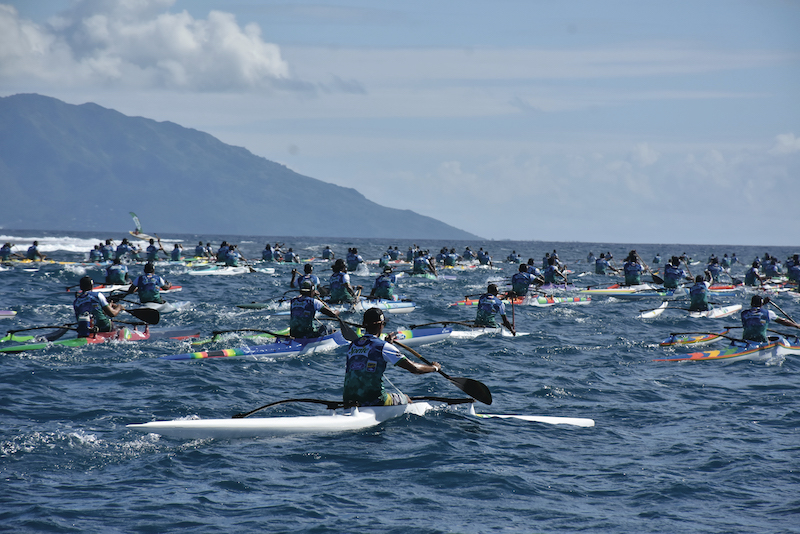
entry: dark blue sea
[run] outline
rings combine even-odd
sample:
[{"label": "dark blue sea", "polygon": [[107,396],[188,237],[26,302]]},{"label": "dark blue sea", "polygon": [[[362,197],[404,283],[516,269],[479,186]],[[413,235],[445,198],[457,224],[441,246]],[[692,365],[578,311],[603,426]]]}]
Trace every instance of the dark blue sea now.
[{"label": "dark blue sea", "polygon": [[[418,349],[427,359],[440,361],[449,375],[479,379],[491,389],[495,403],[475,406],[481,412],[593,418],[597,426],[586,428],[471,417],[462,406],[420,417],[406,416],[365,431],[313,436],[236,440],[176,440],[127,430],[126,424],[184,417],[223,418],[277,400],[296,397],[341,398],[343,351],[261,361],[243,358],[167,362],[158,357],[191,351],[187,341],[166,340],[110,344],[3,355],[0,376],[0,531],[101,533],[216,532],[325,533],[483,533],[576,532],[599,533],[800,533],[800,362],[793,358],[732,362],[653,362],[674,352],[657,344],[671,332],[703,331],[738,322],[737,315],[727,319],[691,319],[683,312],[669,310],[654,320],[637,319],[638,311],[660,302],[596,298],[589,305],[515,306],[514,325],[529,336],[450,340]],[[389,329],[438,320],[472,320],[475,309],[448,308],[447,304],[484,290],[490,278],[509,278],[518,266],[501,262],[512,250],[538,261],[554,248],[575,273],[570,278],[579,286],[607,284],[619,279],[583,273],[587,253],[612,252],[618,264],[632,247],[646,260],[684,253],[705,263],[709,255],[735,254],[746,264],[767,252],[783,260],[798,250],[794,247],[770,247],[522,242],[417,242],[435,253],[443,246],[489,250],[502,271],[458,272],[449,280],[400,279],[400,293],[418,304],[413,314],[390,316]],[[291,265],[277,265],[276,273],[197,277],[180,266],[158,267],[158,272],[184,289],[173,297],[192,301],[192,306],[162,316],[160,326],[200,326],[206,335],[217,329],[286,327],[286,318],[237,308],[236,304],[278,297],[289,288]],[[18,311],[17,317],[0,321],[1,330],[73,322],[71,294],[64,291],[86,273],[101,281],[100,269],[76,265],[43,265],[36,271],[13,265],[0,272],[0,308]],[[240,236],[161,235],[193,246],[198,240],[238,242],[245,257],[256,260],[267,242],[282,242],[305,258],[318,257],[326,244],[341,257],[354,245],[365,259],[377,259],[388,245],[405,252],[412,241]],[[1,230],[0,241],[13,241],[22,252],[37,238],[49,258],[79,262],[96,242],[125,235]],[[396,368],[386,371],[393,384],[409,395],[464,396],[439,374],[416,376]],[[800,319],[800,301],[785,294],[774,299],[787,314]],[[235,334],[206,348],[232,348],[248,342]],[[352,278],[369,288],[378,268],[368,277]],[[327,280],[329,267],[317,264],[314,271]],[[741,278],[746,268],[739,263],[732,272]],[[725,302],[747,304],[743,294]]]}]

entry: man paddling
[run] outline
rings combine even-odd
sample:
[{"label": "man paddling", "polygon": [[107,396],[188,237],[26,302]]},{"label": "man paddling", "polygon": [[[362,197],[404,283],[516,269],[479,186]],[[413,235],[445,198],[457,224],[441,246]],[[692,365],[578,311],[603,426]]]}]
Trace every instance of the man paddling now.
[{"label": "man paddling", "polygon": [[30,260],[39,261],[45,260],[46,256],[40,253],[38,247],[38,241],[34,241],[31,247],[28,248],[26,255],[26,259]]},{"label": "man paddling", "polygon": [[127,266],[122,264],[120,258],[115,258],[110,266],[106,270],[106,285],[116,285],[129,284],[130,282]]},{"label": "man paddling", "polygon": [[430,365],[416,363],[403,356],[393,344],[394,335],[390,333],[386,340],[379,339],[385,325],[384,313],[377,308],[371,308],[364,313],[363,324],[366,334],[350,344],[347,354],[343,393],[343,401],[348,402],[357,402],[362,406],[384,406],[408,404],[410,400],[407,395],[399,393],[389,393],[384,390],[383,375],[388,364],[396,365],[414,374],[423,374],[437,372],[441,369],[441,364],[434,362]]},{"label": "man paddling", "polygon": [[[336,304],[343,303],[354,303],[356,300],[356,292],[351,285],[345,261],[340,258],[335,261],[332,269],[334,272],[329,281],[330,289],[330,303]],[[362,289],[362,286],[356,286],[359,291]]]},{"label": "man paddling", "polygon": [[638,255],[635,250],[631,250],[623,266],[626,287],[627,286],[641,285],[641,275],[644,270],[644,268],[639,259]]},{"label": "man paddling", "polygon": [[500,314],[503,325],[516,337],[516,332],[513,325],[508,321],[505,310],[505,306],[498,296],[498,290],[496,284],[489,284],[487,288],[487,292],[480,297],[477,307],[477,312],[475,322],[476,326],[492,327],[495,328],[499,327],[496,320],[496,315]]},{"label": "man paddling", "polygon": [[320,312],[332,318],[337,318],[338,314],[330,309],[325,303],[318,299],[314,284],[308,280],[304,280],[300,286],[300,295],[292,299],[290,303],[290,335],[295,338],[317,338],[326,335],[328,332],[326,325],[315,325],[316,312]]},{"label": "man paddling", "polygon": [[77,337],[87,337],[93,332],[109,332],[114,329],[112,319],[125,309],[119,303],[109,303],[103,293],[92,291],[93,281],[90,277],[86,276],[81,279],[79,284],[80,290],[76,295],[73,305],[76,318],[78,322]]},{"label": "man paddling", "polygon": [[396,286],[396,277],[391,266],[388,265],[383,268],[382,274],[377,277],[370,293],[369,298],[376,298],[390,300],[395,300],[394,289]]},{"label": "man paddling", "polygon": [[710,282],[704,280],[703,275],[697,275],[695,279],[695,284],[689,289],[690,300],[689,311],[705,311],[709,310],[708,293],[708,289],[710,285]]},{"label": "man paddling", "polygon": [[671,260],[665,265],[663,283],[664,287],[668,289],[676,289],[679,287],[679,283],[687,277],[686,273],[680,266],[680,259],[676,256],[672,256]]},{"label": "man paddling", "polygon": [[767,333],[770,321],[774,321],[781,325],[800,329],[800,325],[788,319],[778,317],[773,311],[762,308],[770,302],[769,297],[763,298],[755,294],[751,300],[751,308],[740,312],[743,328],[743,339],[763,343],[768,342]]},{"label": "man paddling", "polygon": [[144,267],[144,274],[136,278],[128,290],[128,294],[138,292],[140,303],[154,302],[162,305],[164,302],[160,294],[160,290],[166,290],[171,288],[171,284],[162,277],[155,274],[154,264],[148,262]]},{"label": "man paddling", "polygon": [[518,272],[511,277],[511,284],[513,293],[520,297],[525,297],[528,293],[529,287],[541,281],[537,279],[535,275],[530,273],[528,264],[521,264],[518,269]]}]

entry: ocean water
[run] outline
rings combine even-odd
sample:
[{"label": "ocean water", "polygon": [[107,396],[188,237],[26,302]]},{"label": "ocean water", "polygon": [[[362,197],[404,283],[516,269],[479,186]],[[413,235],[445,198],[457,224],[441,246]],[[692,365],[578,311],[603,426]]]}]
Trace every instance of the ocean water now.
[{"label": "ocean water", "polygon": [[[14,532],[356,532],[421,533],[634,532],[707,533],[800,532],[800,362],[793,358],[732,362],[653,362],[674,352],[657,346],[670,332],[701,331],[739,322],[737,317],[716,320],[688,318],[682,311],[668,311],[651,321],[637,318],[640,309],[657,306],[653,301],[626,301],[596,297],[590,305],[516,306],[512,313],[517,329],[531,335],[451,340],[417,349],[429,359],[441,362],[447,374],[478,379],[492,389],[494,404],[475,406],[479,412],[593,418],[597,426],[589,428],[471,417],[462,406],[420,417],[407,416],[364,431],[312,436],[232,440],[175,440],[128,430],[126,424],[162,419],[227,417],[276,400],[295,397],[341,398],[343,351],[292,358],[258,360],[243,358],[168,362],[157,357],[189,351],[188,343],[174,340],[100,345],[3,355],[0,376],[0,530]],[[436,252],[441,246],[487,248],[503,270],[456,272],[451,280],[400,279],[400,293],[418,303],[412,314],[390,316],[389,329],[436,320],[472,320],[475,310],[448,308],[447,304],[484,290],[489,279],[510,278],[517,266],[500,262],[512,249],[537,261],[554,248],[576,273],[570,278],[581,287],[614,282],[614,277],[581,276],[588,251],[611,251],[619,262],[634,247],[648,263],[657,251],[664,257],[684,252],[704,262],[710,254],[734,253],[747,264],[766,251],[782,259],[798,251],[791,247],[768,247],[517,242],[432,242],[418,243]],[[279,264],[275,275],[258,273],[220,277],[193,277],[181,266],[165,266],[158,271],[184,290],[170,298],[193,301],[190,307],[162,316],[162,326],[201,326],[205,334],[224,328],[282,328],[287,318],[238,308],[236,304],[279,296],[288,289],[291,266]],[[103,279],[96,268],[45,265],[35,271],[16,266],[0,271],[0,308],[17,310],[17,317],[0,321],[1,329],[72,322],[71,295],[64,290],[85,274]],[[405,251],[411,241],[211,236],[163,236],[183,239],[190,246],[199,240],[238,242],[246,258],[257,259],[266,242],[282,241],[306,258],[318,255],[327,243],[341,256],[353,245],[367,259],[376,259],[389,244]],[[38,238],[46,255],[65,261],[81,260],[92,244],[113,235],[3,230],[0,242],[13,240],[21,251]],[[396,368],[386,372],[393,384],[408,395],[464,396],[439,374],[416,376]],[[780,294],[775,301],[787,314],[800,319],[799,299]],[[318,408],[283,405],[268,414],[317,413]],[[231,348],[247,342],[234,334],[208,348]],[[378,268],[372,266],[373,275],[353,280],[369,288]],[[328,267],[318,263],[314,272],[327,279]],[[734,277],[745,272],[742,264],[733,267]],[[724,302],[747,304],[741,295]]]}]

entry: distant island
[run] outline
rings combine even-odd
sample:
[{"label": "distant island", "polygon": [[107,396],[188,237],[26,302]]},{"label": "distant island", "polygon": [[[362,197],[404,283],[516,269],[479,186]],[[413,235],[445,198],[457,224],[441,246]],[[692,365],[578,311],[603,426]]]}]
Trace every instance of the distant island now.
[{"label": "distant island", "polygon": [[304,176],[237,146],[226,145],[209,134],[168,122],[160,122],[140,117],[130,117],[92,103],[72,105],[50,97],[33,94],[20,94],[0,98],[0,167],[4,201],[0,216],[0,228],[84,231],[125,231],[133,229],[129,211],[135,211],[148,227],[166,233],[234,235],[280,235],[330,237],[472,240],[482,238],[413,211],[384,207],[365,198],[358,191]]}]

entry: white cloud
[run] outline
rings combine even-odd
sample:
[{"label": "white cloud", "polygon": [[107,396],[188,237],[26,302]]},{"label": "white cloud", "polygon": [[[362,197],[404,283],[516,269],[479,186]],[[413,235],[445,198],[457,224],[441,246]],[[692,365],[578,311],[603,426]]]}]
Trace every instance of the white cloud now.
[{"label": "white cloud", "polygon": [[800,138],[795,137],[794,133],[789,133],[785,134],[776,135],[776,144],[770,151],[771,154],[789,154],[797,152],[800,152]]},{"label": "white cloud", "polygon": [[289,78],[289,66],[281,57],[279,46],[262,41],[259,27],[255,24],[239,27],[233,15],[212,10],[206,20],[195,19],[185,11],[173,14],[165,12],[175,0],[131,0],[116,2],[83,1],[43,26],[20,18],[14,7],[0,5],[0,76],[6,79],[23,78],[72,86],[90,86],[96,84],[126,88],[165,88],[186,91],[218,91],[267,89]]}]

